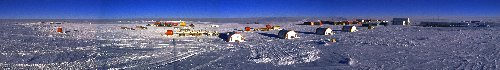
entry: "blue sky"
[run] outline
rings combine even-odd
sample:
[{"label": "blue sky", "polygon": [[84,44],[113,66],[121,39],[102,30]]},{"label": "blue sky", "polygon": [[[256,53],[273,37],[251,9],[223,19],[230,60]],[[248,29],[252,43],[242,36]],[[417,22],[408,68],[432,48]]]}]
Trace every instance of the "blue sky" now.
[{"label": "blue sky", "polygon": [[382,17],[399,16],[448,16],[481,17],[500,17],[500,0],[0,0],[0,19],[78,19],[82,18],[87,19],[116,18],[224,18],[259,17],[320,17],[343,16],[355,16],[359,17],[368,16],[378,16]]}]

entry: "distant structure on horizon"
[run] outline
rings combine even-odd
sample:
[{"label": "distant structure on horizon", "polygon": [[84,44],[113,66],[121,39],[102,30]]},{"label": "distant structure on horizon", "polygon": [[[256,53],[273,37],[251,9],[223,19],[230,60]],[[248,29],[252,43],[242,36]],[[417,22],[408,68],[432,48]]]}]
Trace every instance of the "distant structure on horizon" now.
[{"label": "distant structure on horizon", "polygon": [[393,18],[392,24],[395,25],[411,25],[410,18]]},{"label": "distant structure on horizon", "polygon": [[463,22],[421,22],[420,25],[427,27],[466,27],[470,25],[469,23]]}]

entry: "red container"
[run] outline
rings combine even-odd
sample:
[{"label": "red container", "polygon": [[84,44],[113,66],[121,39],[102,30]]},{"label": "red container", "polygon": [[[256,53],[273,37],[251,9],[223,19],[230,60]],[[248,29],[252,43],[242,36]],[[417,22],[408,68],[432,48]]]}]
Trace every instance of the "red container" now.
[{"label": "red container", "polygon": [[179,23],[172,23],[173,26],[178,26]]},{"label": "red container", "polygon": [[167,32],[165,34],[168,36],[170,36],[174,34],[173,31],[174,30],[167,30]]},{"label": "red container", "polygon": [[62,27],[58,27],[57,30],[58,33],[63,33],[63,31]]},{"label": "red container", "polygon": [[272,26],[270,25],[266,25],[266,28],[271,29],[272,29]]},{"label": "red container", "polygon": [[160,25],[162,23],[160,22],[155,22],[154,25]]},{"label": "red container", "polygon": [[353,21],[346,21],[348,25],[349,23],[349,25],[353,24]]},{"label": "red container", "polygon": [[321,21],[319,21],[319,25],[322,26],[323,24],[323,22]]},{"label": "red container", "polygon": [[245,27],[245,31],[250,31],[252,29],[249,27]]}]

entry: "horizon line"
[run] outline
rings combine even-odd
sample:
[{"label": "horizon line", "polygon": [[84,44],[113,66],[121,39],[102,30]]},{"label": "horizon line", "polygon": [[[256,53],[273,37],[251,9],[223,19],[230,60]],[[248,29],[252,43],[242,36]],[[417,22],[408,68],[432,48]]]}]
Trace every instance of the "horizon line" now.
[{"label": "horizon line", "polygon": [[343,17],[354,18],[354,17],[359,18],[400,18],[404,17],[413,18],[417,17],[418,18],[424,17],[437,18],[442,18],[440,17],[447,18],[456,18],[460,17],[471,18],[500,18],[500,16],[326,16],[314,17],[306,16],[302,17],[300,16],[298,17],[186,17],[182,18],[178,17],[174,17],[156,18],[0,18],[2,20],[8,20],[25,19],[70,19],[68,20],[75,19],[92,19],[96,20],[103,19],[214,19],[212,18],[219,19],[234,19],[251,18],[332,18],[336,17],[339,18]]}]

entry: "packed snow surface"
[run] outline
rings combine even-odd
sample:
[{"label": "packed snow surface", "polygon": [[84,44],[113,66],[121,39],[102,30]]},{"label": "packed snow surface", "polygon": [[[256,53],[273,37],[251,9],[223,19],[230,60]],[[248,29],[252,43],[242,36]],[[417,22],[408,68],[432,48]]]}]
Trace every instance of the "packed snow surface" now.
[{"label": "packed snow surface", "polygon": [[[480,69],[495,70],[500,68],[500,36],[499,27],[431,27],[409,26],[380,26],[370,30],[365,27],[359,27],[359,32],[340,32],[341,26],[327,24],[323,26],[295,25],[302,22],[289,22],[271,23],[271,25],[278,25],[287,30],[295,30],[300,38],[294,39],[280,39],[277,35],[279,30],[242,32],[245,37],[245,42],[235,43],[225,42],[222,38],[215,36],[185,37],[164,36],[167,29],[175,29],[171,27],[159,27],[145,26],[149,29],[124,30],[119,27],[127,27],[144,26],[148,23],[126,23],[112,22],[108,23],[88,22],[66,22],[62,24],[54,24],[35,22],[13,22],[3,21],[0,27],[0,65],[1,69],[128,69],[132,70],[141,69],[192,70],[213,70],[268,70],[281,69],[285,70],[308,69],[315,70],[348,69],[381,69],[385,70],[404,69]],[[205,22],[201,23],[191,22],[196,25],[195,30],[218,31],[222,33],[241,30],[247,26],[254,28],[264,28],[267,23],[255,24],[221,23],[213,23]],[[333,29],[336,34],[328,36],[322,35],[316,35],[314,30],[319,27],[328,27]],[[68,33],[56,33],[56,27],[61,27]],[[338,42],[328,42],[334,37]],[[221,27],[211,27],[211,25],[218,25]]]}]

